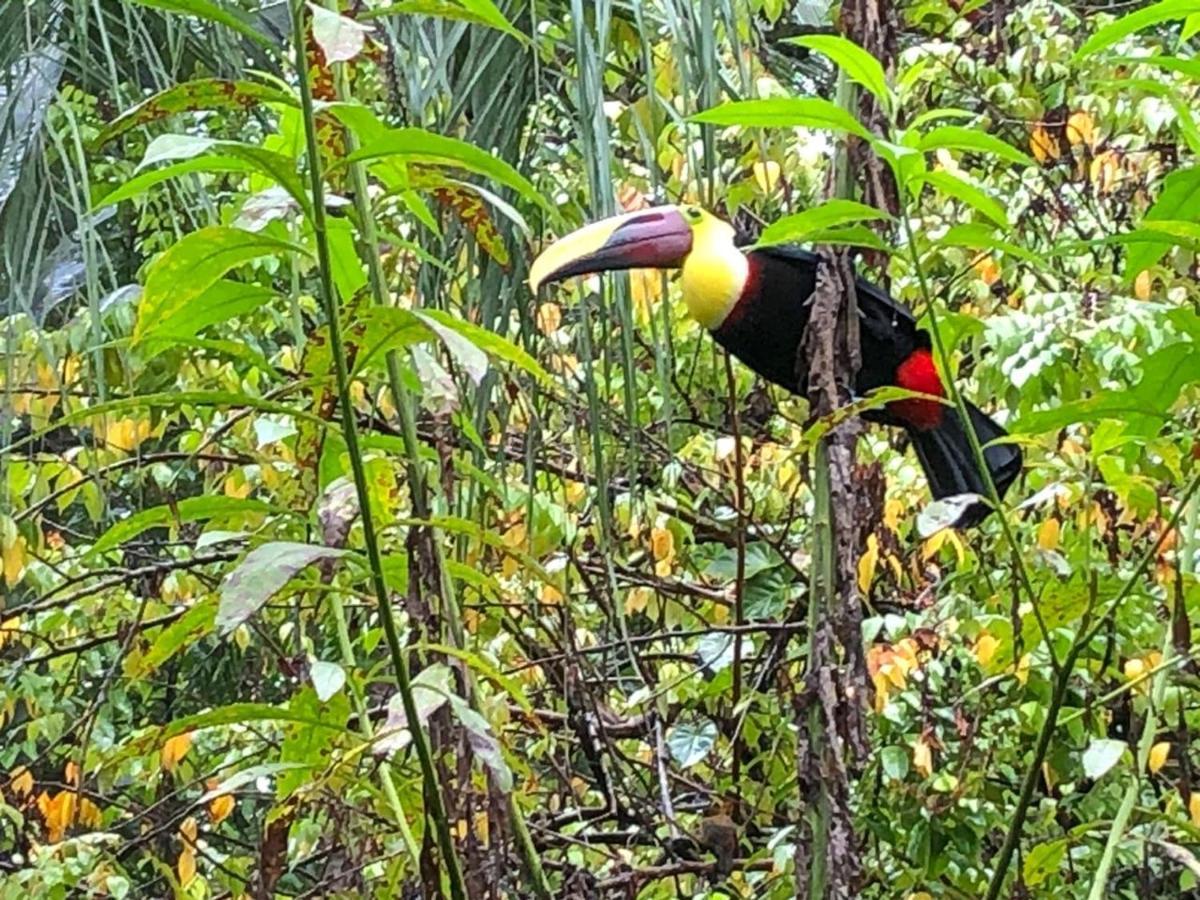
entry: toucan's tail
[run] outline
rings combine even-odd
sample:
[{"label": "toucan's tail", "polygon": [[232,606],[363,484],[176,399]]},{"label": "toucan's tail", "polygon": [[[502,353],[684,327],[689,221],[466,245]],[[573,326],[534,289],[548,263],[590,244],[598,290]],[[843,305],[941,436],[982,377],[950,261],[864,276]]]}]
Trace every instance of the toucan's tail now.
[{"label": "toucan's tail", "polygon": [[[987,494],[985,482],[979,469],[967,434],[955,409],[944,406],[941,421],[936,427],[924,430],[908,428],[917,454],[935,499],[966,493]],[[986,445],[1008,433],[973,404],[967,403],[970,419],[980,444],[984,446],[984,456],[997,492],[1002,497],[1022,469],[1022,453],[1013,443]],[[979,502],[967,507],[955,523],[956,527],[970,527],[982,521],[991,511],[990,504]]]}]

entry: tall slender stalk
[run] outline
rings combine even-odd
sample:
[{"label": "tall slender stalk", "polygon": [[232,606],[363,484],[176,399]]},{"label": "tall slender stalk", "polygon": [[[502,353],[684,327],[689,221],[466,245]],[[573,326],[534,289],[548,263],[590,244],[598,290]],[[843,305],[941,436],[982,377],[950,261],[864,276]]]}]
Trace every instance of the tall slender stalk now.
[{"label": "tall slender stalk", "polygon": [[[816,445],[813,463],[814,490],[812,577],[809,596],[807,664],[810,670],[820,653],[819,640],[822,617],[831,611],[834,600],[836,577],[834,546],[835,541],[831,495],[830,464],[827,441],[823,438]],[[825,782],[822,778],[817,785],[818,795],[817,803],[808,809],[812,842],[809,851],[810,864],[807,896],[814,898],[826,897],[828,874],[826,855],[832,818],[832,807]],[[816,700],[810,700],[807,718],[808,757],[820,760],[825,753],[826,741],[822,704]]]},{"label": "tall slender stalk", "polygon": [[330,346],[342,420],[342,426],[358,500],[365,548],[378,610],[395,672],[408,726],[421,767],[427,815],[432,818],[452,898],[465,898],[462,875],[444,806],[429,744],[416,707],[406,658],[401,643],[386,584],[370,503],[370,494],[361,453],[350,388],[347,362],[333,286],[331,256],[326,226],[323,172],[316,132],[312,92],[309,80],[303,0],[291,0],[292,28],[312,197],[314,240],[317,248],[320,298],[330,331]]},{"label": "tall slender stalk", "polygon": [[[404,384],[398,351],[390,350],[386,358],[390,390],[401,420],[401,431],[406,453],[406,468],[414,512],[419,520],[432,518],[428,486],[416,424],[416,400]],[[354,201],[360,229],[359,255],[366,265],[373,302],[379,306],[387,306],[389,302],[371,206],[365,167],[360,161],[348,166],[354,190]],[[449,634],[449,645],[463,651],[466,643],[454,584],[448,573],[440,530],[431,527],[431,550],[439,579],[439,591],[441,598],[440,621]],[[551,891],[520,808],[510,791],[507,796],[509,817],[534,890],[538,897],[549,900]],[[466,698],[471,708],[481,713],[474,684],[469,669],[463,672]],[[335,88],[341,101],[351,100],[344,73],[339,66],[335,80]],[[345,134],[347,155],[353,154],[358,148],[356,135],[348,129]]]}]

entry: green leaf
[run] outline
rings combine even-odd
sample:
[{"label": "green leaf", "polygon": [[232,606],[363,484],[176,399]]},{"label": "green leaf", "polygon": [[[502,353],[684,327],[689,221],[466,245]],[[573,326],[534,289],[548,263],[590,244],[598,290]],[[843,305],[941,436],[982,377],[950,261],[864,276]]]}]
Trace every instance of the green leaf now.
[{"label": "green leaf", "polygon": [[1147,65],[1165,69],[1183,74],[1195,80],[1200,81],[1200,59],[1194,58],[1182,58],[1175,56],[1155,56],[1151,57],[1118,57],[1108,60],[1110,64],[1128,66]]},{"label": "green leaf", "polygon": [[215,495],[186,498],[172,505],[164,505],[142,510],[114,524],[99,538],[85,554],[85,558],[91,558],[115,548],[152,527],[165,527],[190,522],[215,518],[227,519],[252,515],[259,515],[278,510],[270,504],[256,500]]},{"label": "green leaf", "polygon": [[[212,78],[186,81],[155,94],[121,114],[104,128],[91,143],[93,150],[136,127],[143,126],[168,116],[185,112],[222,109],[249,109],[264,103],[282,103],[294,106],[299,104],[294,95],[278,88],[254,82],[225,80]],[[133,0],[148,6],[166,9],[181,8],[193,2],[198,6],[209,6],[228,16],[223,10],[199,0]],[[261,40],[261,35],[251,29],[256,39]]]},{"label": "green leaf", "polygon": [[926,173],[914,178],[912,183],[918,187],[922,184],[928,184],[943,193],[968,205],[1002,227],[1008,228],[1010,223],[1004,207],[996,200],[979,188],[944,170]]},{"label": "green leaf", "polygon": [[[364,146],[332,168],[337,168],[352,162],[397,159],[429,165],[457,168],[484,176],[511,189],[528,202],[548,210],[553,209],[530,182],[508,163],[468,143],[418,128],[391,128],[376,139],[364,141]],[[331,110],[341,118],[341,107],[335,105]],[[344,119],[345,124],[351,128],[350,122]]]},{"label": "green leaf", "polygon": [[1089,778],[1095,780],[1100,778],[1115,766],[1128,747],[1125,741],[1110,739],[1097,739],[1091,741],[1082,756],[1082,762],[1085,774]]},{"label": "green leaf", "polygon": [[528,38],[514,27],[491,0],[416,0],[404,0],[401,2],[371,10],[366,10],[358,18],[365,19],[394,15],[422,15],[468,22],[493,28],[528,44]]},{"label": "green leaf", "polygon": [[946,125],[935,128],[921,136],[917,144],[917,149],[927,152],[939,149],[953,149],[984,153],[1019,165],[1032,166],[1036,164],[1033,158],[1004,141],[985,132],[962,126]]},{"label": "green leaf", "polygon": [[273,290],[259,285],[228,280],[221,280],[214,283],[186,307],[177,310],[161,319],[151,332],[144,337],[147,342],[160,339],[171,342],[190,337],[207,327],[250,312],[278,296]]},{"label": "green leaf", "polygon": [[438,323],[443,327],[458,333],[493,358],[515,365],[546,385],[554,384],[553,377],[534,358],[523,349],[501,335],[440,310],[424,309],[421,313],[422,318]]},{"label": "green leaf", "polygon": [[285,729],[279,760],[281,764],[296,766],[280,772],[276,785],[276,798],[284,799],[306,784],[310,777],[309,772],[327,769],[331,763],[330,757],[335,742],[348,720],[350,712],[350,700],[344,693],[335,694],[326,701],[320,700],[313,688],[306,686],[290,699],[288,710],[296,716],[328,723],[331,728],[313,728],[299,721],[289,722]]},{"label": "green leaf", "polygon": [[716,724],[710,719],[702,718],[680,722],[669,729],[666,735],[667,747],[673,759],[683,768],[688,768],[704,760],[714,747],[718,733]]},{"label": "green leaf", "polygon": [[1078,62],[1085,57],[1116,43],[1125,37],[1141,30],[1165,21],[1187,17],[1200,11],[1200,0],[1163,0],[1163,1],[1127,14],[1099,30],[1074,53],[1073,62]]},{"label": "green leaf", "polygon": [[905,134],[905,142],[919,140],[920,136],[916,131],[922,126],[930,122],[946,119],[970,119],[975,117],[977,113],[961,108],[936,108],[919,114],[908,124]]},{"label": "green leaf", "polygon": [[7,453],[28,445],[56,429],[92,420],[110,414],[121,414],[140,409],[160,407],[178,408],[185,405],[212,407],[242,407],[258,409],[270,413],[282,413],[304,421],[321,429],[329,429],[330,423],[319,416],[280,402],[231,391],[169,391],[150,394],[144,394],[79,408],[61,416],[51,425],[0,448],[0,454]]},{"label": "green leaf", "polygon": [[1036,264],[1042,261],[1038,255],[1004,239],[997,237],[993,226],[980,223],[961,223],[951,227],[944,235],[933,243],[938,246],[957,247],[980,250],[990,250],[1006,254],[1030,263]]},{"label": "green leaf", "polygon": [[292,542],[271,542],[260,546],[251,551],[236,568],[225,577],[220,588],[220,605],[216,623],[223,633],[228,633],[247,620],[298,572],[309,565],[320,560],[341,558],[346,550]]},{"label": "green leaf", "polygon": [[344,727],[310,715],[284,707],[261,703],[244,702],[231,704],[180,718],[164,726],[151,728],[128,741],[120,750],[106,761],[110,764],[116,764],[124,756],[146,752],[159,746],[168,739],[186,732],[222,726],[260,722],[299,722],[310,728],[346,732]]},{"label": "green leaf", "polygon": [[[1200,221],[1200,165],[1173,172],[1166,177],[1157,199],[1144,216],[1143,223],[1147,225],[1162,220]],[[1125,275],[1130,281],[1145,269],[1157,263],[1170,248],[1172,243],[1143,243],[1129,249],[1126,262]]]},{"label": "green leaf", "polygon": [[209,596],[200,600],[159,633],[146,652],[133,651],[126,659],[123,668],[125,676],[132,679],[144,678],[154,673],[178,652],[209,634],[214,628],[217,605],[217,597]]},{"label": "green leaf", "polygon": [[882,749],[880,756],[883,772],[888,778],[898,781],[904,780],[908,775],[910,768],[910,759],[908,749],[900,746],[890,745]]},{"label": "green leaf", "polygon": [[1068,847],[1067,839],[1061,838],[1038,844],[1029,851],[1024,861],[1022,872],[1025,881],[1031,888],[1039,885],[1052,875],[1056,874],[1066,854]]},{"label": "green leaf", "polygon": [[[227,157],[244,160],[251,170],[268,178],[285,189],[305,213],[311,217],[311,203],[305,184],[297,172],[297,165],[295,159],[259,146],[236,141],[221,141],[189,135],[167,134],[155,138],[148,147],[138,166],[139,170],[160,162],[177,159],[191,160],[210,151],[219,151],[218,158]],[[226,166],[218,164],[212,171],[228,171]]]},{"label": "green leaf", "polygon": [[161,323],[171,321],[196,301],[219,279],[234,267],[267,255],[298,252],[307,255],[307,251],[299,246],[267,235],[224,226],[209,226],[186,236],[158,256],[148,267],[143,296],[139,306],[133,338],[135,344],[155,331]]},{"label": "green leaf", "polygon": [[[355,373],[363,372],[372,366],[381,365],[386,352],[415,344],[437,340],[436,336],[425,322],[411,311],[395,307],[373,307],[359,313],[349,330],[349,337],[357,343],[359,351],[355,361]],[[329,372],[331,363],[324,362],[329,355],[327,346],[310,350],[310,360],[306,360],[306,372]],[[320,360],[313,355],[319,350]]]},{"label": "green leaf", "polygon": [[139,196],[158,184],[168,180],[190,174],[246,173],[255,170],[247,161],[229,157],[212,155],[188,159],[163,167],[144,172],[130,179],[100,199],[92,209],[98,210]]},{"label": "green leaf", "polygon": [[1077,422],[1091,422],[1109,418],[1126,420],[1134,428],[1153,428],[1159,426],[1179,397],[1183,387],[1200,381],[1200,346],[1189,341],[1181,341],[1164,347],[1142,362],[1142,376],[1132,388],[1100,391],[1090,397],[1065,403],[1052,409],[1036,411],[1023,416],[1008,429],[1014,433],[1037,433],[1058,429]]},{"label": "green leaf", "polygon": [[775,98],[727,102],[689,117],[689,121],[726,126],[763,127],[803,127],[855,134],[867,140],[873,139],[871,133],[852,115],[832,102],[819,98]]},{"label": "green leaf", "polygon": [[853,42],[837,35],[807,35],[788,39],[784,43],[791,43],[817,51],[830,59],[852,80],[873,94],[887,110],[892,106],[892,96],[883,67],[875,57]]},{"label": "green leaf", "polygon": [[859,202],[843,199],[833,199],[819,205],[776,221],[766,228],[757,242],[757,246],[761,246],[804,241],[810,234],[846,224],[892,219],[886,212]]}]

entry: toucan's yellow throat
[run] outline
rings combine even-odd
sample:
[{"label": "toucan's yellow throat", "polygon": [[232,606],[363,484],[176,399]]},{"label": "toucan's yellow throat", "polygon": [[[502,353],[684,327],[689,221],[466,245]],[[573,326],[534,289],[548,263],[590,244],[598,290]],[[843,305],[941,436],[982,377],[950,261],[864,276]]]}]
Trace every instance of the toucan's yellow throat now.
[{"label": "toucan's yellow throat", "polygon": [[551,245],[532,263],[529,282],[535,292],[541,285],[577,275],[631,268],[682,268],[683,297],[690,313],[702,326],[715,331],[741,296],[749,274],[749,262],[734,242],[734,228],[697,206],[661,206],[617,216],[584,226]]}]

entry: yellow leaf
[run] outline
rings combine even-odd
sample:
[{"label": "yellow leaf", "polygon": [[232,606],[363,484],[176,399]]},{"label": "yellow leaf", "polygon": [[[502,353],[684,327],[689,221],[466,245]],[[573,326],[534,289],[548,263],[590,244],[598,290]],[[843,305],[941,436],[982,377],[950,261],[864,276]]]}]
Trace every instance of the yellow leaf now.
[{"label": "yellow leaf", "polygon": [[34,782],[32,774],[26,766],[19,766],[10,774],[9,787],[15,797],[23,797],[27,796],[31,793],[34,786]]},{"label": "yellow leaf", "polygon": [[879,547],[876,535],[872,534],[867,538],[865,551],[858,562],[858,586],[861,593],[865,594],[869,591],[879,559]]},{"label": "yellow leaf", "polygon": [[47,827],[47,836],[50,843],[56,843],[62,840],[67,829],[74,819],[76,795],[74,790],[64,790],[51,797],[44,792],[39,797],[37,803],[39,810],[42,814]]},{"label": "yellow leaf", "polygon": [[78,785],[79,781],[79,768],[73,760],[69,760],[64,767],[64,780],[67,784],[74,785]]},{"label": "yellow leaf", "polygon": [[882,673],[878,672],[871,676],[875,691],[875,699],[874,706],[876,714],[882,714],[885,710],[891,689],[890,685],[886,677]]},{"label": "yellow leaf", "polygon": [[6,584],[11,587],[20,581],[24,573],[27,558],[25,537],[17,534],[10,544],[6,542],[2,550],[4,579]]},{"label": "yellow leaf", "polygon": [[1190,820],[1194,827],[1200,828],[1200,792],[1191,792],[1189,798],[1188,804]]},{"label": "yellow leaf", "polygon": [[999,645],[999,640],[989,633],[985,632],[977,638],[974,647],[974,653],[978,661],[981,666],[987,666],[992,660]]},{"label": "yellow leaf", "polygon": [[1069,142],[1072,146],[1085,145],[1089,148],[1094,147],[1096,140],[1095,126],[1092,118],[1086,111],[1080,110],[1071,114],[1068,120],[1066,128],[1066,134]]},{"label": "yellow leaf", "polygon": [[1038,125],[1033,130],[1030,142],[1031,150],[1036,160],[1040,163],[1045,163],[1059,158],[1061,151],[1055,138],[1042,126]]},{"label": "yellow leaf", "polygon": [[916,742],[913,749],[913,768],[924,777],[931,776],[933,769],[932,754],[932,750],[929,744],[925,741],[923,737],[919,737]]},{"label": "yellow leaf", "polygon": [[242,469],[235,469],[224,479],[223,492],[226,496],[238,499],[245,499],[252,491],[252,485]]},{"label": "yellow leaf", "polygon": [[985,284],[990,287],[1000,279],[1000,270],[999,266],[993,258],[989,256],[985,256],[974,264],[974,270]]},{"label": "yellow leaf", "polygon": [[540,305],[537,312],[537,326],[543,334],[550,335],[558,330],[562,319],[561,308],[557,303],[548,302]]},{"label": "yellow leaf", "polygon": [[1059,546],[1061,526],[1057,518],[1049,518],[1041,524],[1038,530],[1037,541],[1039,548],[1049,551],[1054,550]]},{"label": "yellow leaf", "polygon": [[1056,783],[1056,779],[1054,771],[1048,762],[1043,762],[1042,767],[1042,774],[1047,790],[1053,791]]},{"label": "yellow leaf", "polygon": [[639,269],[633,271],[630,275],[631,300],[633,304],[637,321],[644,324],[649,322],[656,302],[661,298],[663,290],[663,276],[660,271],[651,269]]},{"label": "yellow leaf", "polygon": [[1148,758],[1148,770],[1153,774],[1162,769],[1169,757],[1171,745],[1170,742],[1158,742],[1151,747]]},{"label": "yellow leaf", "polygon": [[185,843],[189,845],[195,843],[198,832],[198,824],[195,816],[187,816],[180,825],[178,833]]},{"label": "yellow leaf", "polygon": [[575,481],[567,481],[564,486],[564,496],[568,504],[572,506],[578,506],[583,500],[586,495],[586,488],[582,483]]},{"label": "yellow leaf", "polygon": [[563,599],[563,595],[555,586],[543,583],[540,590],[540,602],[547,605],[558,605],[562,603]]},{"label": "yellow leaf", "polygon": [[675,552],[673,533],[668,529],[660,527],[654,527],[651,532],[651,552],[656,562],[654,571],[661,577],[671,573],[671,565],[674,560]]},{"label": "yellow leaf", "polygon": [[188,752],[192,742],[191,732],[185,732],[168,739],[164,744],[161,751],[161,767],[168,772],[173,772],[178,764]]},{"label": "yellow leaf", "polygon": [[922,558],[927,561],[935,557],[945,544],[949,544],[954,550],[958,561],[961,565],[965,558],[965,548],[957,533],[953,529],[945,528],[934,534],[922,544]]},{"label": "yellow leaf", "polygon": [[637,614],[643,612],[649,604],[652,594],[651,589],[646,587],[635,587],[626,592],[625,609],[627,615]]},{"label": "yellow leaf", "polygon": [[81,824],[93,828],[99,827],[102,821],[102,813],[99,807],[92,801],[86,797],[80,800],[77,821]]},{"label": "yellow leaf", "polygon": [[1121,171],[1120,160],[1116,153],[1110,150],[1096,156],[1092,161],[1089,167],[1089,177],[1099,194],[1106,194],[1113,190]]},{"label": "yellow leaf", "polygon": [[185,846],[179,856],[177,863],[177,872],[179,880],[181,886],[185,887],[196,877],[196,863],[194,850],[189,846]]},{"label": "yellow leaf", "polygon": [[898,500],[894,498],[886,500],[883,516],[883,521],[885,525],[890,531],[895,532],[898,530],[899,523],[904,510],[904,505]]},{"label": "yellow leaf", "polygon": [[1148,269],[1143,269],[1136,277],[1134,283],[1134,295],[1136,299],[1145,301],[1150,298],[1152,290],[1152,278]]},{"label": "yellow leaf", "polygon": [[1031,664],[1031,654],[1026,653],[1021,658],[1016,665],[1014,674],[1019,684],[1024,685],[1028,682]]},{"label": "yellow leaf", "polygon": [[103,441],[108,447],[128,452],[135,450],[151,434],[151,422],[147,419],[136,420],[129,418],[123,418],[109,421],[103,433]]},{"label": "yellow leaf", "polygon": [[780,165],[772,159],[765,162],[756,162],[753,166],[754,177],[762,193],[769,194],[773,192],[779,180],[781,172]]},{"label": "yellow leaf", "polygon": [[223,794],[211,799],[209,806],[209,812],[211,821],[214,826],[219,824],[231,814],[235,806],[235,800],[232,794]]}]

